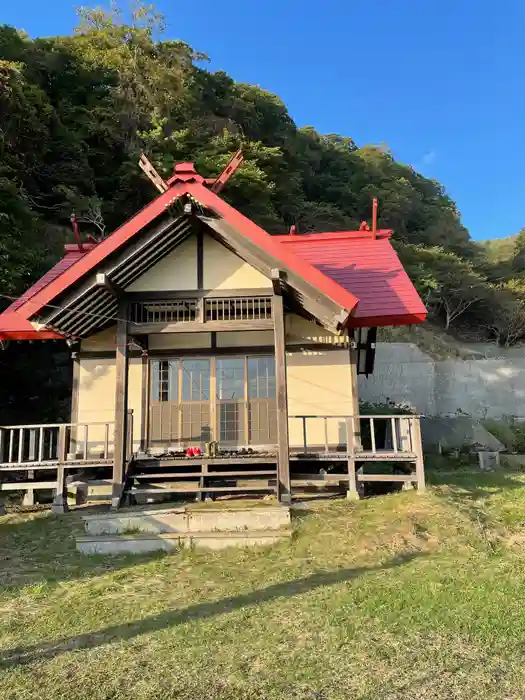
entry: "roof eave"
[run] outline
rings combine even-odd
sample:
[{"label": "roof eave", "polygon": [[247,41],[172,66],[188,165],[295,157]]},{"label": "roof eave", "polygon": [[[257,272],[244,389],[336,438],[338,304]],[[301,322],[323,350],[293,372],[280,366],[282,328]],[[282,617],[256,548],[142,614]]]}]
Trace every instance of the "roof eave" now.
[{"label": "roof eave", "polygon": [[424,323],[427,317],[427,312],[422,313],[399,314],[395,314],[379,316],[365,316],[361,317],[351,316],[348,321],[347,328],[372,327],[400,326],[407,325],[416,325]]}]

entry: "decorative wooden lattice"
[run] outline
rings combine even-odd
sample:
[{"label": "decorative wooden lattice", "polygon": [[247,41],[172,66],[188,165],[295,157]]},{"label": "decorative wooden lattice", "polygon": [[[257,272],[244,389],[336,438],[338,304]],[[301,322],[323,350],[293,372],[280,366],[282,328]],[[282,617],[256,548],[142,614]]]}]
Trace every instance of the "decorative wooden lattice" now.
[{"label": "decorative wooden lattice", "polygon": [[134,302],[131,306],[131,321],[134,323],[167,323],[194,322],[198,320],[198,309],[199,301],[196,299],[181,299],[177,300]]},{"label": "decorative wooden lattice", "polygon": [[141,324],[198,322],[201,318],[201,304],[204,304],[204,322],[219,321],[245,321],[270,320],[272,316],[272,304],[271,297],[241,297],[192,299],[161,300],[133,302],[131,306],[131,322]]},{"label": "decorative wooden lattice", "polygon": [[206,298],[204,311],[205,315],[205,321],[232,321],[255,320],[266,320],[272,318],[272,308],[271,297],[233,297],[231,298]]}]

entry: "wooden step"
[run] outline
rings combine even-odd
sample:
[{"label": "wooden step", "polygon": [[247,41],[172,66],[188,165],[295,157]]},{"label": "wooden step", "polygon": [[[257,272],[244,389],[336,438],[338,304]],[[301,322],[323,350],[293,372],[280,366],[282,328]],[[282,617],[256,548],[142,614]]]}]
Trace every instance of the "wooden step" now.
[{"label": "wooden step", "polygon": [[57,461],[43,462],[28,462],[13,464],[15,463],[4,463],[0,464],[0,475],[2,472],[15,471],[38,470],[48,470],[52,471],[56,470],[58,466],[63,465],[66,469],[79,468],[85,468],[89,469],[109,467],[113,464],[113,460],[93,459],[88,461],[80,460],[73,460],[62,463]]},{"label": "wooden step", "polygon": [[323,474],[312,474],[301,472],[303,473],[293,474],[291,475],[292,481],[297,480],[306,480],[315,481],[320,483],[327,482],[334,482],[348,480],[349,476],[348,472],[338,473],[334,473],[330,472]]},{"label": "wooden step", "polygon": [[355,455],[355,461],[390,461],[399,462],[404,461],[415,462],[417,458],[416,454],[405,452],[379,451],[377,452],[357,452]]},{"label": "wooden step", "polygon": [[165,493],[189,493],[212,492],[256,492],[275,492],[275,486],[263,486],[221,487],[212,486],[204,487],[190,487],[190,484],[186,487],[180,487],[169,485],[166,487],[156,488],[132,487],[126,492],[130,494],[159,495]]},{"label": "wooden step", "polygon": [[133,554],[159,550],[170,550],[185,547],[192,547],[214,549],[223,549],[229,547],[245,547],[271,545],[290,538],[292,534],[291,529],[281,530],[248,530],[225,532],[202,532],[149,534],[81,536],[76,537],[76,546],[78,551],[88,554],[109,554],[126,553]]},{"label": "wooden step", "polygon": [[228,477],[264,476],[276,478],[277,475],[275,470],[271,471],[240,471],[218,472],[187,472],[151,473],[131,474],[130,478],[147,480],[145,479],[170,478],[190,478],[213,477],[215,478]]},{"label": "wooden step", "polygon": [[357,473],[356,476],[357,480],[363,482],[408,482],[412,481],[416,482],[417,478],[415,474],[361,474]]},{"label": "wooden step", "polygon": [[0,482],[0,491],[7,491],[27,490],[29,489],[36,490],[57,489],[57,481],[47,481],[43,482],[31,481],[20,481],[18,482]]},{"label": "wooden step", "polygon": [[203,463],[210,465],[222,465],[226,466],[239,463],[246,464],[276,464],[278,459],[274,456],[258,456],[254,455],[246,456],[239,455],[237,456],[215,458],[207,458],[203,456],[195,457],[185,457],[161,458],[149,457],[146,459],[134,459],[133,466],[137,468],[147,468],[148,466],[156,468],[182,466],[188,467],[192,464],[199,465]]}]

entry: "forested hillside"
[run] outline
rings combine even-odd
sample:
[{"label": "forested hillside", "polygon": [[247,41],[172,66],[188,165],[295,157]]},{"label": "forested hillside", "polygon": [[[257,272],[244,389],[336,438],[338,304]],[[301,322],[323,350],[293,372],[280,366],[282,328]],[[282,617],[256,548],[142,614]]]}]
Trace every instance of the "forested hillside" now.
[{"label": "forested hillside", "polygon": [[354,228],[370,217],[372,197],[379,197],[380,226],[394,228],[395,244],[430,309],[435,323],[507,344],[515,343],[525,332],[525,237],[517,237],[510,260],[491,260],[484,248],[473,244],[455,206],[441,184],[396,161],[386,146],[358,146],[349,136],[320,134],[312,127],[297,128],[280,98],[254,85],[237,83],[224,72],[208,72],[205,56],[183,42],[163,39],[162,18],[143,6],[125,23],[118,13],[82,10],[75,35],[32,40],[11,26],[0,27],[0,287],[0,305],[21,292],[60,255],[64,241],[71,240],[70,215],[75,211],[84,234],[106,235],[154,195],[136,163],[143,150],[163,173],[169,174],[174,161],[192,160],[203,175],[214,175],[240,146],[246,161],[223,193],[232,203],[271,232],[284,232],[294,223],[300,232]]}]

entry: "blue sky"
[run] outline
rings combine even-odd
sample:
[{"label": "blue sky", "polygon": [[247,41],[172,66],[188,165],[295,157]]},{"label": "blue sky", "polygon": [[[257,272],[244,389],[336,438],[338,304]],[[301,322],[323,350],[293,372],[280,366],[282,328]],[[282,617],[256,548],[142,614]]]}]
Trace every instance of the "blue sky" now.
[{"label": "blue sky", "polygon": [[[525,78],[525,2],[521,0],[325,0],[321,3],[311,0],[158,0],[157,7],[166,14],[169,38],[181,38],[211,57],[211,69],[224,69],[237,80],[255,83],[282,97],[298,125],[312,125],[322,132],[333,132],[351,136],[358,144],[386,142],[399,160],[413,165],[427,176],[440,180],[457,203],[465,224],[475,239],[509,235],[525,226]],[[67,0],[28,0],[18,3],[0,0],[0,22],[23,28],[33,36],[69,33],[75,24],[74,2]]]}]

